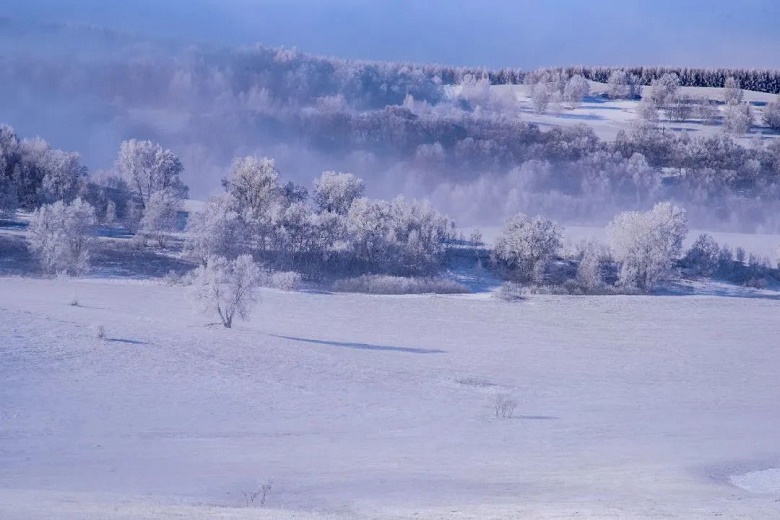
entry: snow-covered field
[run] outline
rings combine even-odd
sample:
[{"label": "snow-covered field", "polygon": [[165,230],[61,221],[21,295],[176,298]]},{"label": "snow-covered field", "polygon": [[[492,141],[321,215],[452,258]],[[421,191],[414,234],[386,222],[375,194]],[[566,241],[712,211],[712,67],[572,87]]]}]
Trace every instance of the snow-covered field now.
[{"label": "snow-covered field", "polygon": [[[0,519],[212,518],[315,519],[719,518],[771,519],[780,517],[780,348],[780,300],[775,296],[744,298],[692,296],[618,297],[533,297],[515,304],[479,296],[397,297],[262,291],[262,301],[249,320],[228,331],[192,311],[185,287],[169,287],[147,282],[91,279],[78,282],[0,277]],[[265,507],[246,507],[242,492],[272,481]],[[518,402],[512,418],[496,418],[493,407],[499,394],[509,394]],[[97,339],[95,327],[103,324],[108,338]],[[75,293],[79,306],[68,305]]]}]

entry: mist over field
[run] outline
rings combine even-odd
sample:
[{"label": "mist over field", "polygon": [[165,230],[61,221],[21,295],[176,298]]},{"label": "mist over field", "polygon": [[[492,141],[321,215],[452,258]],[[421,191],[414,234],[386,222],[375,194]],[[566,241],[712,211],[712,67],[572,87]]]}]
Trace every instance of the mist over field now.
[{"label": "mist over field", "polygon": [[[41,136],[55,147],[78,152],[92,173],[112,168],[120,142],[132,138],[156,140],[181,156],[191,197],[203,199],[219,191],[219,183],[233,157],[256,154],[275,158],[284,178],[307,184],[324,170],[350,171],[367,180],[368,194],[389,197],[399,193],[432,201],[464,224],[493,225],[517,211],[546,213],[569,222],[603,222],[619,209],[643,208],[670,193],[651,194],[646,183],[635,187],[643,196],[614,196],[617,182],[612,179],[608,201],[593,195],[589,169],[576,161],[610,147],[611,138],[600,139],[598,117],[561,114],[562,132],[536,120],[514,100],[522,91],[453,91],[451,84],[485,69],[427,68],[404,65],[409,62],[521,68],[582,63],[750,67],[779,65],[772,49],[778,37],[766,25],[779,9],[773,2],[752,2],[745,8],[719,4],[704,11],[694,2],[677,2],[663,10],[635,5],[610,8],[608,17],[598,15],[605,5],[562,2],[552,7],[540,2],[371,2],[255,2],[67,2],[10,0],[0,10],[0,121],[12,125],[20,137]],[[717,203],[738,213],[715,218],[705,207],[698,221],[711,227],[774,229],[762,215],[772,213],[761,201]],[[661,183],[662,169],[673,165],[662,155],[655,159],[638,147]],[[686,29],[683,14],[688,7],[703,17],[694,29]],[[620,162],[605,166],[603,158],[595,160],[597,170],[626,170]],[[344,59],[398,60],[390,64],[353,62]],[[686,202],[692,197],[690,189],[674,196]],[[566,126],[580,118],[590,128]],[[556,30],[584,20],[575,30]],[[449,81],[441,72],[456,71]],[[713,204],[697,199],[692,206]],[[674,40],[657,36],[674,32]]]}]

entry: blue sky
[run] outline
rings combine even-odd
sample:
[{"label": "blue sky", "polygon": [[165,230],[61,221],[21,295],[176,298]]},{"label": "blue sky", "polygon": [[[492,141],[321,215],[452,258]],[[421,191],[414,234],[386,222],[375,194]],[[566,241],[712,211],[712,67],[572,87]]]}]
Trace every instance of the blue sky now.
[{"label": "blue sky", "polygon": [[166,36],[182,41],[204,41],[241,45],[259,42],[269,45],[295,47],[308,52],[354,58],[530,68],[548,65],[597,64],[780,67],[780,0],[770,0],[366,0],[2,0],[0,14],[36,20],[77,22],[121,29],[146,36]]}]

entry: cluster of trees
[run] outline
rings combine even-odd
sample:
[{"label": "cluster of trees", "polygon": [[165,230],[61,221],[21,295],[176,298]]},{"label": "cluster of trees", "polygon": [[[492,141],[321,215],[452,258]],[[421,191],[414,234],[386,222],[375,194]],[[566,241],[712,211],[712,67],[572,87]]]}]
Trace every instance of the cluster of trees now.
[{"label": "cluster of trees", "polygon": [[44,140],[38,138],[20,140],[12,128],[6,125],[0,125],[0,214],[10,212],[16,209],[33,210],[43,204],[47,204],[62,200],[68,202],[72,201],[82,193],[86,184],[87,168],[81,164],[78,154],[50,148]]},{"label": "cluster of trees", "polygon": [[444,83],[455,84],[468,73],[480,77],[487,77],[492,84],[524,84],[527,74],[552,73],[562,73],[566,78],[578,75],[595,82],[608,83],[611,76],[617,72],[633,77],[637,85],[651,85],[653,81],[659,79],[666,74],[675,74],[680,80],[681,86],[723,88],[728,78],[733,78],[746,89],[761,92],[780,94],[780,71],[772,69],[691,68],[687,67],[599,67],[578,66],[572,67],[542,69],[530,72],[520,69],[507,69],[497,70],[462,68],[448,68],[427,67],[426,71],[430,74],[439,75]]},{"label": "cluster of trees", "polygon": [[585,294],[613,293],[622,291],[648,293],[657,288],[662,282],[671,280],[683,273],[690,276],[717,277],[735,283],[757,287],[763,287],[768,279],[780,280],[780,265],[774,270],[769,259],[745,254],[744,250],[738,248],[735,255],[728,246],[721,246],[709,235],[701,234],[688,251],[683,252],[683,244],[688,232],[688,220],[685,210],[668,202],[662,202],[645,212],[635,211],[622,212],[614,217],[607,227],[610,243],[609,249],[594,243],[584,243],[567,255],[562,253],[562,230],[556,223],[543,217],[530,218],[521,213],[507,221],[492,253],[492,260],[498,272],[506,280],[526,285],[559,287],[570,293]]},{"label": "cluster of trees", "polygon": [[527,74],[524,81],[530,88],[530,96],[535,110],[539,113],[544,113],[550,105],[556,106],[564,102],[568,108],[576,108],[580,103],[590,92],[590,86],[587,80],[581,75],[566,76],[560,71],[546,71]]},{"label": "cluster of trees", "polygon": [[19,140],[10,127],[2,126],[0,130],[0,186],[2,190],[0,214],[8,214],[20,209],[31,212],[29,248],[39,260],[43,271],[51,274],[63,272],[76,275],[83,273],[88,267],[95,226],[99,224],[124,226],[144,243],[151,238],[164,247],[167,234],[177,228],[183,200],[187,195],[187,188],[180,179],[183,168],[175,154],[150,141],[129,140],[122,143],[113,172],[93,178],[87,177],[87,168],[81,165],[78,154],[51,149],[43,139]]},{"label": "cluster of trees", "polygon": [[[670,122],[682,122],[697,119],[706,124],[714,124],[722,119],[722,128],[726,133],[743,134],[749,132],[754,122],[753,110],[750,104],[743,101],[743,92],[738,81],[732,77],[725,79],[724,98],[725,107],[721,118],[721,111],[714,100],[679,93],[680,79],[675,73],[667,73],[652,81],[646,95],[642,97],[637,110],[639,117],[646,121],[655,121],[659,119],[659,113],[662,109]],[[771,104],[765,116],[765,123],[771,127],[773,123],[774,104]]]},{"label": "cluster of trees", "polygon": [[276,269],[292,269],[313,275],[379,273],[418,275],[434,272],[440,267],[446,246],[454,235],[454,224],[427,204],[398,197],[390,201],[364,198],[365,182],[349,173],[325,172],[315,181],[312,197],[305,187],[290,182],[283,184],[273,159],[249,156],[234,160],[229,176],[223,182],[225,193],[212,199],[204,210],[191,217],[189,251],[203,263],[212,257],[235,258],[247,253]]}]

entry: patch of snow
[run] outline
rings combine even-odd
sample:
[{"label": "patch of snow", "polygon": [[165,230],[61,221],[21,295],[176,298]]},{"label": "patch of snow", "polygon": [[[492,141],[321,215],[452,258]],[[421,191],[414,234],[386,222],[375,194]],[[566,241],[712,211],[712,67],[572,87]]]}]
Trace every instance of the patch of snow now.
[{"label": "patch of snow", "polygon": [[761,471],[756,471],[730,477],[730,481],[736,486],[752,493],[767,494],[780,494],[780,468],[773,468]]}]

